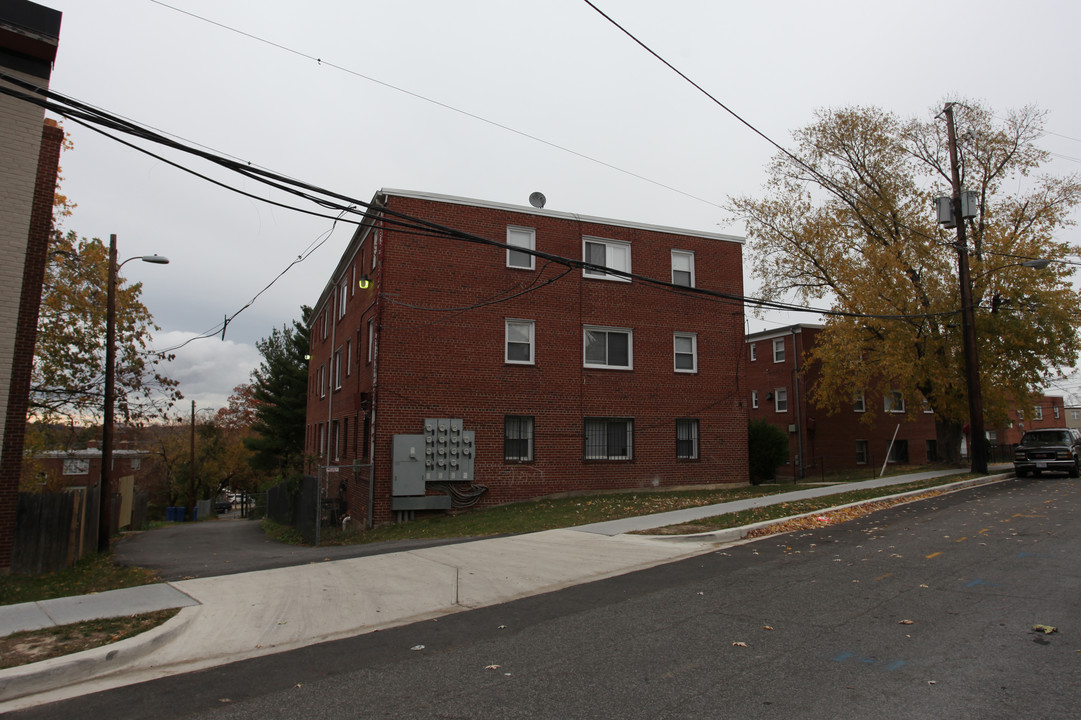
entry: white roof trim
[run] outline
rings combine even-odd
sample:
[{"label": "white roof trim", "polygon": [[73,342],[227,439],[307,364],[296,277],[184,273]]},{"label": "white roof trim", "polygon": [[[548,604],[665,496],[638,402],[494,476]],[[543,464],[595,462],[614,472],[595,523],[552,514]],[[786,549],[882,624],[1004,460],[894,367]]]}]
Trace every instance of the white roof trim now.
[{"label": "white roof trim", "polygon": [[572,213],[473,199],[469,198],[399,189],[382,188],[379,193],[385,195],[501,210],[530,215],[535,215],[623,227],[670,234],[675,234],[741,244],[745,244],[745,238],[733,235],[703,232],[686,229],[576,214]]}]

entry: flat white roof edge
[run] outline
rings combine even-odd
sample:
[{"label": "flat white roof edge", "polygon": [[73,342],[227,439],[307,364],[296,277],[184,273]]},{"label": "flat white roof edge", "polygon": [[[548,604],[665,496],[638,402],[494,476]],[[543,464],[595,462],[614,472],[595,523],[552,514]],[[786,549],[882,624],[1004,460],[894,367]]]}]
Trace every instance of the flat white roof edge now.
[{"label": "flat white roof edge", "polygon": [[740,244],[745,244],[745,237],[718,233],[710,233],[681,228],[648,224],[608,218],[583,215],[575,213],[536,208],[441,194],[389,188],[382,188],[378,194],[454,204],[474,206],[532,215],[536,215],[630,228],[670,234],[684,235]]}]

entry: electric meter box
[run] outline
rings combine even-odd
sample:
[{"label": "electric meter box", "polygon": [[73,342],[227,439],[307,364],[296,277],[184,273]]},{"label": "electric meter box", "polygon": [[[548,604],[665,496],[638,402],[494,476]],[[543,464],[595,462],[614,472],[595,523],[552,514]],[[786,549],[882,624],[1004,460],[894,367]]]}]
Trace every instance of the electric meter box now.
[{"label": "electric meter box", "polygon": [[475,431],[464,430],[462,419],[425,419],[424,424],[424,461],[423,478],[425,482],[470,482],[474,480]]}]

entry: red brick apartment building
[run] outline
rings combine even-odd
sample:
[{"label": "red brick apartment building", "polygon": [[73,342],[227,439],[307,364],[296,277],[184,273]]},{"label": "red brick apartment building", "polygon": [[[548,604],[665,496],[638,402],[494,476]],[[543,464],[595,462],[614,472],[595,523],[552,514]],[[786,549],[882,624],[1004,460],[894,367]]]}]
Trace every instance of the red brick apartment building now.
[{"label": "red brick apartment building", "polygon": [[988,430],[989,440],[992,446],[1012,446],[1020,443],[1021,437],[1026,431],[1048,428],[1081,427],[1074,417],[1074,409],[1066,408],[1062,397],[1042,395],[1036,398],[1032,406],[1027,407],[1019,406],[1008,412],[1009,420],[1006,425]]},{"label": "red brick apartment building", "polygon": [[[872,397],[860,388],[852,387],[852,401],[832,415],[807,400],[817,378],[814,366],[808,367],[808,359],[822,326],[800,324],[746,336],[746,370],[750,419],[764,419],[788,433],[790,450],[788,464],[778,473],[798,478],[811,476],[822,471],[868,466],[878,471],[887,460],[892,463],[919,464],[933,461],[936,455],[934,414],[929,411],[909,414],[911,400],[897,393],[887,397]],[[870,403],[876,403],[873,422],[868,422]]]},{"label": "red brick apartment building", "polygon": [[[342,494],[349,516],[377,524],[410,518],[415,511],[494,505],[555,494],[747,482],[747,406],[742,378],[743,309],[740,303],[723,302],[696,289],[742,296],[742,238],[596,218],[564,212],[398,190],[378,192],[313,310],[305,450],[323,466],[339,466],[342,472],[320,470],[328,495]],[[368,469],[350,473],[351,466],[370,463],[373,484],[367,483]],[[439,228],[451,228],[470,237],[451,237]]]}]

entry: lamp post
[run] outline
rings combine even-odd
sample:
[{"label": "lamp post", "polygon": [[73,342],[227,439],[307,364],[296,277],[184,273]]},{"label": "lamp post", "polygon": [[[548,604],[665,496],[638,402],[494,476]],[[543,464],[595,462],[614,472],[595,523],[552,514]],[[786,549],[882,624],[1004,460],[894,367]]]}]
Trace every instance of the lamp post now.
[{"label": "lamp post", "polygon": [[109,491],[111,487],[112,454],[114,421],[113,417],[115,396],[114,388],[115,380],[116,329],[115,327],[117,278],[121,267],[128,262],[138,259],[152,264],[169,264],[168,258],[156,255],[146,256],[135,256],[117,264],[117,237],[114,233],[110,237],[107,287],[104,410],[102,436],[101,480],[99,489],[98,548],[99,552],[108,551],[111,523],[111,496]]}]

